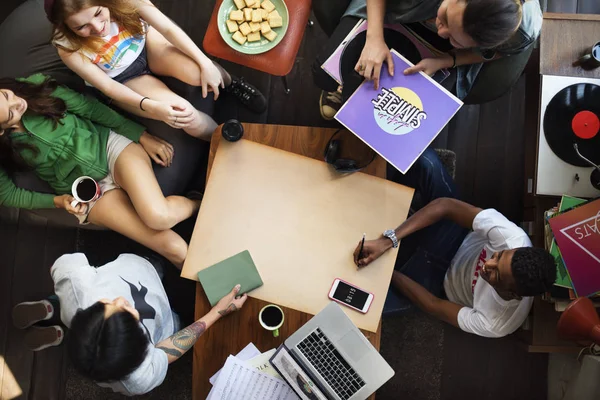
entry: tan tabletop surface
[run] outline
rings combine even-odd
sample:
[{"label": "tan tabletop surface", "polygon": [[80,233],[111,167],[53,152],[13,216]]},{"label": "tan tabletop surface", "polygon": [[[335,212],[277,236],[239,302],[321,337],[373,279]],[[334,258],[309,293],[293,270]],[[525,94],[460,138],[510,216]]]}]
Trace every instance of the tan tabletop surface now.
[{"label": "tan tabletop surface", "polygon": [[[277,347],[288,337],[311,318],[311,315],[283,307],[286,319],[278,338],[274,338],[260,327],[256,316],[261,308],[268,303],[250,297],[241,310],[220,320],[202,335],[194,347],[193,372],[193,399],[205,400],[211,388],[209,378],[222,367],[227,357],[238,352],[251,341],[263,352]],[[244,139],[251,140],[263,144],[323,161],[323,149],[336,129],[273,125],[251,124],[244,124]],[[199,283],[196,292],[195,315],[198,319],[207,313],[211,308]],[[386,163],[382,158],[378,157],[362,172],[384,178],[386,173]],[[219,127],[212,136],[207,175],[210,175],[213,160],[221,138],[221,128]],[[362,331],[377,350],[380,346],[381,325],[376,333]],[[357,138],[355,143],[357,151],[364,149],[364,145]],[[374,393],[369,399],[375,399]]]}]

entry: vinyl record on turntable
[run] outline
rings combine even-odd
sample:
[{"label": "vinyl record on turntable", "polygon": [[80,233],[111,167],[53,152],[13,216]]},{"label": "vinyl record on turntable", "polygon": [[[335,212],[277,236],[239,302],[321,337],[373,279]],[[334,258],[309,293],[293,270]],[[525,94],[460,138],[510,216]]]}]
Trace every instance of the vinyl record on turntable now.
[{"label": "vinyl record on turntable", "polygon": [[543,129],[548,144],[553,152],[564,161],[575,166],[588,167],[588,163],[578,156],[572,144],[577,143],[581,154],[596,164],[600,164],[600,86],[588,83],[580,83],[566,87],[558,92],[549,102],[543,118]]}]

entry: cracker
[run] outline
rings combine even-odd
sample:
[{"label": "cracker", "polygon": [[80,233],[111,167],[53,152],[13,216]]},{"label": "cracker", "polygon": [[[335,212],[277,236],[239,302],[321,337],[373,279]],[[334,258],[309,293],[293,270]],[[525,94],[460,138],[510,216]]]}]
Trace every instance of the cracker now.
[{"label": "cracker", "polygon": [[282,19],[281,17],[273,16],[274,17],[269,17],[268,22],[271,28],[275,28],[283,26],[282,25]]},{"label": "cracker", "polygon": [[254,22],[250,22],[249,25],[251,29],[251,32],[257,32],[261,30],[261,24],[259,23]]},{"label": "cracker", "polygon": [[231,11],[229,19],[233,21],[240,21],[240,22],[244,21],[244,15],[243,11],[239,10],[235,10]]},{"label": "cracker", "polygon": [[250,32],[251,34],[251,29],[248,23],[246,22],[245,22],[240,25],[239,26],[239,31],[245,36],[247,36]]},{"label": "cracker", "polygon": [[237,32],[239,28],[237,22],[231,20],[227,20],[226,22],[229,32],[232,33]]},{"label": "cracker", "polygon": [[243,9],[245,7],[245,3],[244,0],[234,0],[234,3],[238,9]]},{"label": "cracker", "polygon": [[267,21],[260,23],[260,29],[262,34],[264,35],[269,32],[271,31],[271,27],[269,25]]},{"label": "cracker", "polygon": [[248,42],[253,42],[260,41],[260,32],[256,31],[258,32],[254,32],[247,35]]},{"label": "cracker", "polygon": [[246,41],[247,40],[246,36],[242,35],[240,31],[236,31],[232,36],[233,39],[241,45],[243,45]]},{"label": "cracker", "polygon": [[244,20],[249,22],[250,21],[252,20],[252,8],[244,8],[243,10],[244,16]]},{"label": "cracker", "polygon": [[275,31],[271,30],[268,32],[263,34],[263,36],[267,39],[272,42],[277,37],[277,33]]},{"label": "cracker", "polygon": [[267,11],[271,12],[276,9],[275,8],[275,7],[271,1],[267,0],[263,2],[262,2],[261,6],[262,8],[267,10]]},{"label": "cracker", "polygon": [[253,10],[252,13],[252,22],[259,23],[262,21],[262,15],[261,11],[257,10]]}]

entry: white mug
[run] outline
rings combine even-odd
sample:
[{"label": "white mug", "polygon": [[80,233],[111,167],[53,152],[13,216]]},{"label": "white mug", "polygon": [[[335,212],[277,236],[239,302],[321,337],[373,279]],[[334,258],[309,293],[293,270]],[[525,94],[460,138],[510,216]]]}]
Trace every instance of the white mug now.
[{"label": "white mug", "polygon": [[[279,337],[279,329],[283,325],[285,318],[283,311],[278,305],[270,304],[265,306],[260,310],[258,319],[261,326],[268,331],[272,332],[274,337]],[[275,325],[270,325],[265,321],[263,319],[263,314],[266,310],[271,308],[276,309],[281,313],[280,318]]]},{"label": "white mug", "polygon": [[[100,197],[101,193],[100,187],[96,181],[92,178],[88,176],[83,176],[78,178],[73,182],[72,187],[72,194],[75,200],[71,202],[71,207],[76,207],[80,203],[86,204],[96,200]],[[80,183],[86,180],[93,182],[95,189],[94,195],[90,199],[85,199],[81,197],[77,190]],[[91,188],[90,193],[92,189]]]}]

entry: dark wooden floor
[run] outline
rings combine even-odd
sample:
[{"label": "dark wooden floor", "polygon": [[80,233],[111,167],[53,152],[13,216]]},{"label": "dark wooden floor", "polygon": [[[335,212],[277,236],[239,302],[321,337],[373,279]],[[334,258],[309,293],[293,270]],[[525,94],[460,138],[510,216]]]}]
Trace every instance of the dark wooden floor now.
[{"label": "dark wooden floor", "polygon": [[[38,299],[52,293],[52,283],[47,269],[60,254],[75,251],[76,231],[63,229],[26,213],[0,208],[0,358],[0,393],[0,399],[11,398],[15,390],[20,390],[24,399],[59,399],[64,397],[64,379],[66,359],[60,347],[33,354],[24,349],[20,332],[11,326],[10,311],[13,305],[21,301]],[[524,176],[524,149],[525,133],[525,88],[528,77],[524,75],[514,89],[502,98],[488,104],[463,107],[432,146],[453,149],[457,155],[456,181],[465,200],[482,207],[494,207],[518,223],[522,220]],[[443,399],[546,399],[546,356],[528,355],[517,349],[512,339],[490,340],[474,337],[455,330],[445,332],[441,383]],[[233,73],[244,76],[258,87],[269,99],[269,110],[260,116],[243,109],[220,107],[219,120],[234,116],[243,121],[293,125],[332,126],[320,118],[318,107],[319,90],[313,85],[310,70],[312,62],[326,37],[316,24],[307,30],[293,70],[288,77],[292,94],[285,95],[281,79],[224,62],[224,66]],[[154,3],[186,30],[200,44],[215,0],[158,0]],[[0,5],[0,21],[18,4],[22,0],[1,0]]]}]

